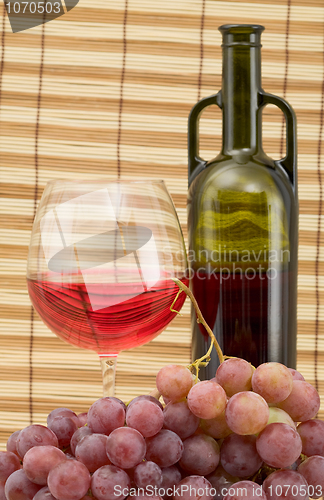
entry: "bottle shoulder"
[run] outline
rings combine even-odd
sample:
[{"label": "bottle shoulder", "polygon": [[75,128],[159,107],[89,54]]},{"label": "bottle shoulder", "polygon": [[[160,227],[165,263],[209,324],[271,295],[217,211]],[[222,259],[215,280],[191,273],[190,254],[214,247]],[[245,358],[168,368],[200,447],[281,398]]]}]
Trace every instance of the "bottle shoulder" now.
[{"label": "bottle shoulder", "polygon": [[269,193],[280,192],[286,196],[294,198],[294,194],[292,186],[287,175],[279,165],[273,160],[264,154],[257,156],[247,158],[242,155],[238,155],[231,157],[220,154],[217,157],[209,162],[204,170],[198,174],[189,187],[189,201],[192,196],[206,195],[209,191],[209,195],[216,196],[218,192],[227,191]]}]

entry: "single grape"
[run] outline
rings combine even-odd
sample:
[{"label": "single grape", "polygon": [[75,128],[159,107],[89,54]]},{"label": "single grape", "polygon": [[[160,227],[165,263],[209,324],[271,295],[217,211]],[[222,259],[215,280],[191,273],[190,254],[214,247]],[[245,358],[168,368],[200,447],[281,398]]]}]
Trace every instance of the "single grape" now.
[{"label": "single grape", "polygon": [[179,436],[175,433],[171,431],[166,429],[162,429],[158,434],[152,437],[146,439],[146,444],[147,448],[146,455],[146,460],[153,461],[162,468],[167,467],[173,465],[180,460],[183,452],[183,445],[182,441]]},{"label": "single grape", "polygon": [[122,500],[128,496],[130,488],[130,479],[126,472],[120,468],[112,465],[108,465],[100,468],[93,474],[91,481],[91,491],[97,500]]},{"label": "single grape", "polygon": [[288,413],[287,413],[283,410],[277,407],[270,407],[269,410],[269,417],[267,425],[271,423],[282,422],[280,423],[285,423],[289,425],[296,430],[296,426],[294,422],[291,418]]},{"label": "single grape", "polygon": [[310,498],[319,498],[323,496],[324,488],[324,457],[317,455],[313,455],[301,463],[298,468],[298,472],[304,477],[309,487],[308,491]]},{"label": "single grape", "polygon": [[278,404],[278,407],[287,412],[295,422],[303,422],[313,418],[317,413],[320,407],[320,398],[315,388],[310,384],[301,380],[293,380],[293,388],[289,396],[285,400]]},{"label": "single grape", "polygon": [[60,463],[67,460],[65,454],[60,449],[53,446],[37,446],[28,450],[25,455],[23,461],[23,468],[29,480],[37,484],[45,486],[47,482],[47,478],[50,470]]},{"label": "single grape", "polygon": [[18,430],[13,433],[10,436],[7,441],[6,447],[7,451],[14,453],[19,458],[20,458],[17,450],[17,442],[20,432],[20,430]]},{"label": "single grape", "polygon": [[198,435],[195,435],[188,438],[183,442],[184,449],[179,464],[182,469],[187,472],[194,475],[207,475],[214,471],[219,464],[220,456],[220,452],[218,444],[212,437],[202,434]]},{"label": "single grape", "polygon": [[7,451],[0,451],[0,483],[4,483],[11,474],[17,470],[21,469],[21,466],[19,458],[14,453]]},{"label": "single grape", "polygon": [[197,429],[199,425],[200,421],[199,417],[195,416],[190,410],[186,401],[180,401],[182,402],[172,403],[167,404],[163,411],[164,421],[163,427],[176,433],[181,439],[185,439],[192,435]]},{"label": "single grape", "polygon": [[151,461],[145,461],[140,463],[135,467],[134,474],[134,480],[137,487],[145,489],[147,486],[160,487],[162,484],[162,470],[158,465]]},{"label": "single grape", "polygon": [[76,447],[81,441],[85,436],[92,434],[92,433],[91,429],[87,426],[83,426],[85,427],[80,427],[73,435],[70,442],[71,453],[74,455],[75,455],[75,451]]},{"label": "single grape", "polygon": [[227,423],[225,415],[225,409],[219,416],[213,419],[202,419],[200,423],[200,427],[206,434],[211,436],[216,439],[222,439],[228,436],[232,432]]},{"label": "single grape", "polygon": [[139,431],[144,437],[148,437],[152,436],[156,434],[162,429],[163,423],[163,412],[159,406],[155,403],[149,400],[141,399],[134,402],[127,408],[126,413],[126,422],[127,426],[135,429]]},{"label": "single grape", "polygon": [[324,421],[317,419],[312,419],[301,423],[298,425],[297,430],[301,438],[302,442],[302,453],[308,456],[317,455],[324,456]]},{"label": "single grape", "polygon": [[82,427],[86,425],[87,424],[87,420],[88,414],[87,412],[83,412],[76,415],[78,416],[78,420],[79,422],[78,427]]},{"label": "single grape", "polygon": [[163,410],[163,406],[159,400],[154,397],[150,395],[140,395],[131,400],[128,405],[127,408],[125,407],[126,412],[128,408],[134,403],[141,400],[145,400],[150,401],[154,403],[159,406],[161,410]]},{"label": "single grape", "polygon": [[205,477],[198,475],[192,475],[186,477],[179,482],[175,487],[175,491],[173,496],[174,500],[178,500],[180,498],[183,500],[212,500],[213,496],[210,491],[212,487],[209,481]]},{"label": "single grape", "polygon": [[66,460],[60,463],[50,470],[48,477],[48,486],[51,493],[57,500],[79,500],[86,495],[90,486],[90,480],[91,482],[90,474],[85,465],[75,460]]},{"label": "single grape", "polygon": [[95,433],[105,434],[109,435],[113,430],[123,426],[125,421],[125,411],[122,405],[117,401],[114,398],[106,397],[100,399],[93,403],[88,412],[88,425],[92,432]]},{"label": "single grape", "polygon": [[297,431],[287,424],[281,423],[273,423],[266,426],[266,427],[259,435],[256,442],[256,447],[259,454],[266,464],[272,467],[279,468],[285,468],[291,466],[298,458],[302,450],[302,441]]},{"label": "single grape", "polygon": [[289,470],[280,470],[272,473],[267,477],[263,483],[263,488],[269,500],[307,500],[309,499],[307,483],[302,475],[295,471]]},{"label": "single grape", "polygon": [[56,500],[54,496],[51,493],[48,487],[46,486],[39,490],[33,498],[33,500]]},{"label": "single grape", "polygon": [[107,455],[108,436],[101,434],[92,434],[90,435],[86,435],[77,445],[75,451],[75,455],[76,459],[84,464],[88,469],[90,473],[94,472],[99,468],[105,465],[110,465],[111,463]]},{"label": "single grape", "polygon": [[143,436],[135,429],[127,427],[120,427],[111,432],[111,433],[108,437],[106,450],[108,457],[112,464],[123,469],[129,469],[136,466],[144,459],[146,451],[146,445]]},{"label": "single grape", "polygon": [[293,380],[302,380],[304,381],[305,379],[302,374],[298,371],[294,369],[290,368],[288,368],[293,378]]},{"label": "single grape", "polygon": [[[268,500],[261,486],[253,481],[248,480],[244,480],[236,483],[228,488],[228,491],[226,495],[224,495],[224,500]],[[224,486],[224,491],[226,488]]]},{"label": "single grape", "polygon": [[190,389],[187,400],[189,408],[193,414],[202,419],[213,419],[220,415],[225,410],[227,399],[225,391],[218,383],[208,380],[205,381],[199,382]]},{"label": "single grape", "polygon": [[38,491],[40,490],[41,486],[31,482],[27,477],[24,471],[21,469],[12,473],[6,481],[5,484],[5,496],[7,500],[32,500]]},{"label": "single grape", "polygon": [[38,446],[43,446],[48,445],[58,447],[58,441],[57,437],[54,432],[46,427],[41,425],[33,424],[21,430],[17,442],[17,450],[20,457],[23,458],[26,452],[33,447]]},{"label": "single grape", "polygon": [[269,363],[264,363],[258,366],[254,372],[252,378],[252,390],[260,395],[269,403],[278,403],[286,399],[292,391],[293,383],[293,378],[288,368],[283,364],[275,362],[267,362]]},{"label": "single grape", "polygon": [[267,424],[269,417],[269,408],[265,400],[260,395],[250,391],[234,394],[228,401],[225,413],[227,423],[230,429],[236,434],[245,435],[256,434],[262,431]]},{"label": "single grape", "polygon": [[180,482],[182,478],[181,473],[177,466],[173,465],[169,467],[162,468],[162,480],[161,489],[165,491],[166,492],[166,496],[172,496],[173,492],[172,490],[174,486]]},{"label": "single grape", "polygon": [[159,370],[156,379],[156,384],[157,388],[160,393],[171,401],[175,402],[180,400],[186,397],[188,393],[192,386],[193,381],[191,371],[190,373],[189,369],[183,366],[170,364],[165,366]]},{"label": "single grape", "polygon": [[59,416],[62,417],[70,417],[78,426],[79,422],[78,417],[75,412],[67,408],[61,407],[63,408],[57,408],[50,412],[48,416],[47,417],[47,426],[50,427],[50,425],[53,419]]},{"label": "single grape", "polygon": [[214,500],[222,500],[225,494],[227,494],[228,490],[232,485],[241,480],[237,476],[233,476],[227,472],[225,470],[220,464],[213,473],[209,474],[206,478],[211,484],[215,491]]},{"label": "single grape", "polygon": [[60,448],[67,447],[69,444],[73,434],[78,430],[78,425],[76,424],[76,420],[66,416],[59,415],[53,418],[52,417],[50,424],[48,424],[48,428],[54,432],[58,439],[59,446]]},{"label": "single grape", "polygon": [[231,358],[220,364],[216,372],[215,378],[217,383],[221,385],[225,391],[228,397],[230,397],[239,392],[247,391],[251,390],[252,386],[251,382],[252,376],[254,370],[250,363],[243,359],[239,358]]},{"label": "single grape", "polygon": [[256,473],[262,465],[263,461],[259,455],[256,448],[256,435],[243,435],[231,434],[225,438],[221,446],[221,464],[226,471],[233,476],[237,476],[241,478],[246,478]]}]

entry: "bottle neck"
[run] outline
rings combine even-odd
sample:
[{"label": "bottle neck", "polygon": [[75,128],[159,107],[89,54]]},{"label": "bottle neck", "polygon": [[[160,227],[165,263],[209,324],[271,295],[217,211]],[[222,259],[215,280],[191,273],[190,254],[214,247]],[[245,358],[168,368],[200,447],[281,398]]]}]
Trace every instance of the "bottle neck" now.
[{"label": "bottle neck", "polygon": [[222,92],[223,114],[223,143],[222,154],[233,156],[242,155],[255,155],[261,148],[261,119],[258,107],[258,92],[261,88],[261,45],[255,46],[248,44],[235,43],[235,38],[234,43],[228,46],[223,45],[223,71]]}]

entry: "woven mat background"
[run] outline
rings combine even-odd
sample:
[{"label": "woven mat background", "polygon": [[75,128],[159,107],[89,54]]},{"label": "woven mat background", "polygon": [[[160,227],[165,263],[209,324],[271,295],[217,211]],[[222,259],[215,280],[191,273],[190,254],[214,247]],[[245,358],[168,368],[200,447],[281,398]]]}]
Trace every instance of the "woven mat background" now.
[{"label": "woven mat background", "polygon": [[[11,432],[31,423],[43,423],[48,412],[56,406],[68,406],[78,412],[85,411],[95,399],[101,397],[101,378],[97,355],[66,345],[46,328],[31,307],[25,284],[26,259],[33,217],[45,184],[51,179],[121,178],[147,177],[164,179],[174,200],[186,236],[186,202],[187,180],[186,141],[187,116],[195,101],[218,91],[221,81],[221,36],[216,27],[225,23],[258,23],[264,25],[262,57],[263,84],[264,90],[286,98],[296,110],[298,121],[300,218],[298,329],[298,368],[319,391],[323,400],[320,416],[324,417],[324,239],[323,196],[324,168],[323,126],[324,108],[324,0],[222,0],[80,0],[78,6],[59,19],[21,33],[12,34],[2,1],[0,5],[0,164],[1,174],[0,229],[0,450]],[[183,318],[176,318],[169,328],[150,344],[120,355],[117,374],[117,396],[126,399],[153,389],[156,371],[167,362],[187,363],[190,357],[189,305],[186,301]],[[264,149],[275,158],[284,156],[284,128],[281,112],[268,107],[264,114]],[[205,158],[212,158],[221,146],[221,116],[218,110],[208,110],[201,122],[202,153]]]}]

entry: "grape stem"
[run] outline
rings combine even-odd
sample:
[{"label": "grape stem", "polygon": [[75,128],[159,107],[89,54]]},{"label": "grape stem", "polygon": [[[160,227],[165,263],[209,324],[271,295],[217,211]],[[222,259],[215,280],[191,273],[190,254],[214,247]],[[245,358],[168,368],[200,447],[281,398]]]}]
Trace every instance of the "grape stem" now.
[{"label": "grape stem", "polygon": [[170,308],[170,310],[179,314],[179,312],[172,309],[181,291],[185,292],[190,299],[195,309],[197,316],[197,322],[202,324],[205,328],[208,334],[212,341],[207,353],[201,358],[195,361],[191,366],[195,368],[198,372],[199,366],[206,366],[210,360],[210,356],[213,346],[215,347],[220,363],[224,362],[225,358],[217,340],[214,335],[211,329],[208,325],[203,316],[201,312],[197,302],[193,294],[189,288],[177,278],[171,278],[177,285],[180,289],[175,299]]},{"label": "grape stem", "polygon": [[150,392],[149,395],[152,396],[158,400],[160,399],[161,395],[161,394],[156,387],[155,389]]}]

